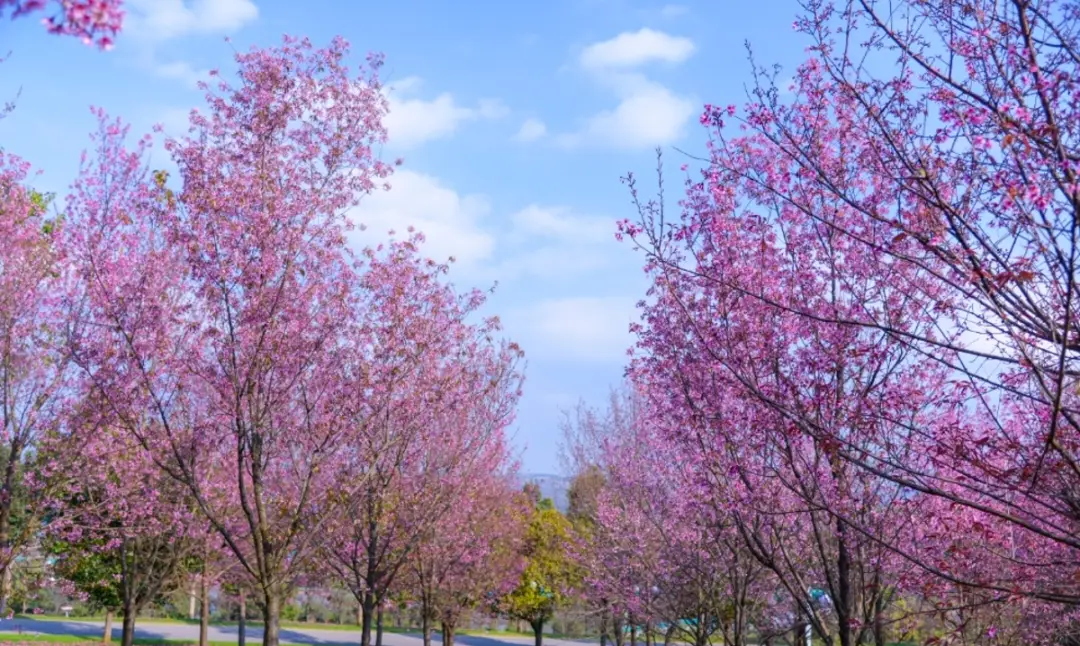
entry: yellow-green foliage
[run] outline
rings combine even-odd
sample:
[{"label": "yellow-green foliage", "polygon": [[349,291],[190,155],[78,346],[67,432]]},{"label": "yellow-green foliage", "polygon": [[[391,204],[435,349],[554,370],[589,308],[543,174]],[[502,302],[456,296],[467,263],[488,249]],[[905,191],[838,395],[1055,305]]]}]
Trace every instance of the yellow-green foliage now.
[{"label": "yellow-green foliage", "polygon": [[551,505],[550,500],[543,500],[533,513],[528,529],[524,549],[526,564],[517,588],[510,593],[505,600],[505,611],[512,616],[528,622],[536,629],[550,619],[555,609],[562,604],[579,579],[577,569],[568,554],[571,536],[571,526],[567,519]]}]

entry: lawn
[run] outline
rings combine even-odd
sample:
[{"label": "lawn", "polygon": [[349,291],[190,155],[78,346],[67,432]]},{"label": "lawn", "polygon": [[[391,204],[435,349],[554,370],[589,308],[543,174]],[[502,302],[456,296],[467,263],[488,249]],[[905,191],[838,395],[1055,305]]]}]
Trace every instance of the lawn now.
[{"label": "lawn", "polygon": [[[281,621],[281,629],[301,629],[339,631],[360,631],[360,626],[351,624],[313,623],[292,621]],[[16,619],[52,621],[103,622],[104,618],[100,616],[70,616],[44,614],[42,615],[16,615]],[[456,632],[462,635],[531,637],[533,633],[506,630],[463,629]],[[139,627],[158,624],[183,625],[199,625],[197,620],[166,618],[141,618],[136,622]],[[419,628],[384,627],[384,632],[398,634],[419,633]],[[211,626],[234,627],[238,624],[234,621],[211,622]],[[257,620],[249,620],[246,625],[250,627],[261,627],[262,622]],[[114,630],[120,631],[120,620],[118,616],[114,621]],[[547,637],[561,638],[567,636],[551,634],[546,634]],[[57,638],[57,641],[79,641],[78,639],[70,640]],[[439,630],[436,624],[432,631]],[[6,639],[0,639],[0,641],[11,641]]]},{"label": "lawn", "polygon": [[[89,638],[84,636],[62,635],[35,635],[0,632],[0,643],[10,644],[21,643],[92,644],[100,644],[102,640]],[[155,640],[135,639],[134,644],[141,646],[190,646],[194,643],[189,640]],[[235,646],[235,641],[210,641],[211,646]],[[119,643],[119,639],[114,639],[113,643]]]}]

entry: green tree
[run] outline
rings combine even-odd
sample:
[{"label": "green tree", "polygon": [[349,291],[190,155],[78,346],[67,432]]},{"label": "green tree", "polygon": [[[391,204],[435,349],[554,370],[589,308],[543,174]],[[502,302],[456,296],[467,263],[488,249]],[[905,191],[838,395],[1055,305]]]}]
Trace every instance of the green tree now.
[{"label": "green tree", "polygon": [[595,465],[589,465],[572,478],[567,494],[569,506],[567,513],[567,518],[579,533],[590,534],[596,523],[597,505],[597,499],[605,484],[606,480],[603,470]]},{"label": "green tree", "polygon": [[564,603],[580,578],[576,568],[567,551],[571,536],[571,526],[568,520],[555,509],[550,499],[542,499],[536,506],[532,514],[523,547],[523,554],[526,564],[517,587],[502,600],[502,611],[511,616],[528,622],[533,630],[536,646],[542,646],[544,625],[553,617],[554,611]]},{"label": "green tree", "polygon": [[45,547],[53,557],[52,569],[57,576],[71,583],[74,588],[84,594],[92,610],[104,610],[106,614],[103,643],[111,642],[112,622],[115,611],[123,607],[122,565],[117,551],[104,549],[106,541],[103,537],[90,537],[75,541],[48,540]]}]

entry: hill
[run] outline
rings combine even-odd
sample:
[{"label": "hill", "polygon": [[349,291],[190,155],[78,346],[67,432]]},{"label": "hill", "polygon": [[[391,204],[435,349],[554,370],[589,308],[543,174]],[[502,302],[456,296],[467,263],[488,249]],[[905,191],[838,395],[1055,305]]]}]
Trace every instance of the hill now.
[{"label": "hill", "polygon": [[542,496],[551,499],[558,510],[565,514],[568,508],[568,489],[571,481],[568,477],[553,474],[535,473],[518,474],[521,486],[530,482],[536,484],[540,489]]}]

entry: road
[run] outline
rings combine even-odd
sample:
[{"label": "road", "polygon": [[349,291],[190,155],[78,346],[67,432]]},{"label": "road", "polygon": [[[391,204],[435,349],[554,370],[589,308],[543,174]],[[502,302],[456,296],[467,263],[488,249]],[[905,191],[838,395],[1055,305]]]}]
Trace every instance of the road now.
[{"label": "road", "polygon": [[[15,618],[11,620],[0,620],[0,633],[18,632],[51,635],[76,635],[96,639],[100,637],[104,627],[103,621],[72,621],[56,619]],[[290,627],[281,629],[281,643],[312,645],[342,645],[355,646],[360,643],[360,630],[326,630]],[[181,640],[197,643],[199,626],[187,624],[157,623],[148,620],[136,624],[136,639],[159,640]],[[463,646],[515,646],[532,645],[532,637],[459,635],[454,642]],[[386,632],[384,636],[384,646],[422,646],[422,640],[419,634],[403,634]],[[209,627],[209,641],[230,642],[237,641],[237,626],[224,625]],[[261,642],[262,635],[261,626],[248,626],[247,631],[247,643],[256,646]],[[546,638],[543,643],[550,646],[582,646],[591,642]],[[113,637],[119,642],[121,630],[118,619],[114,624]],[[433,641],[439,642],[439,631],[433,631]]]}]

